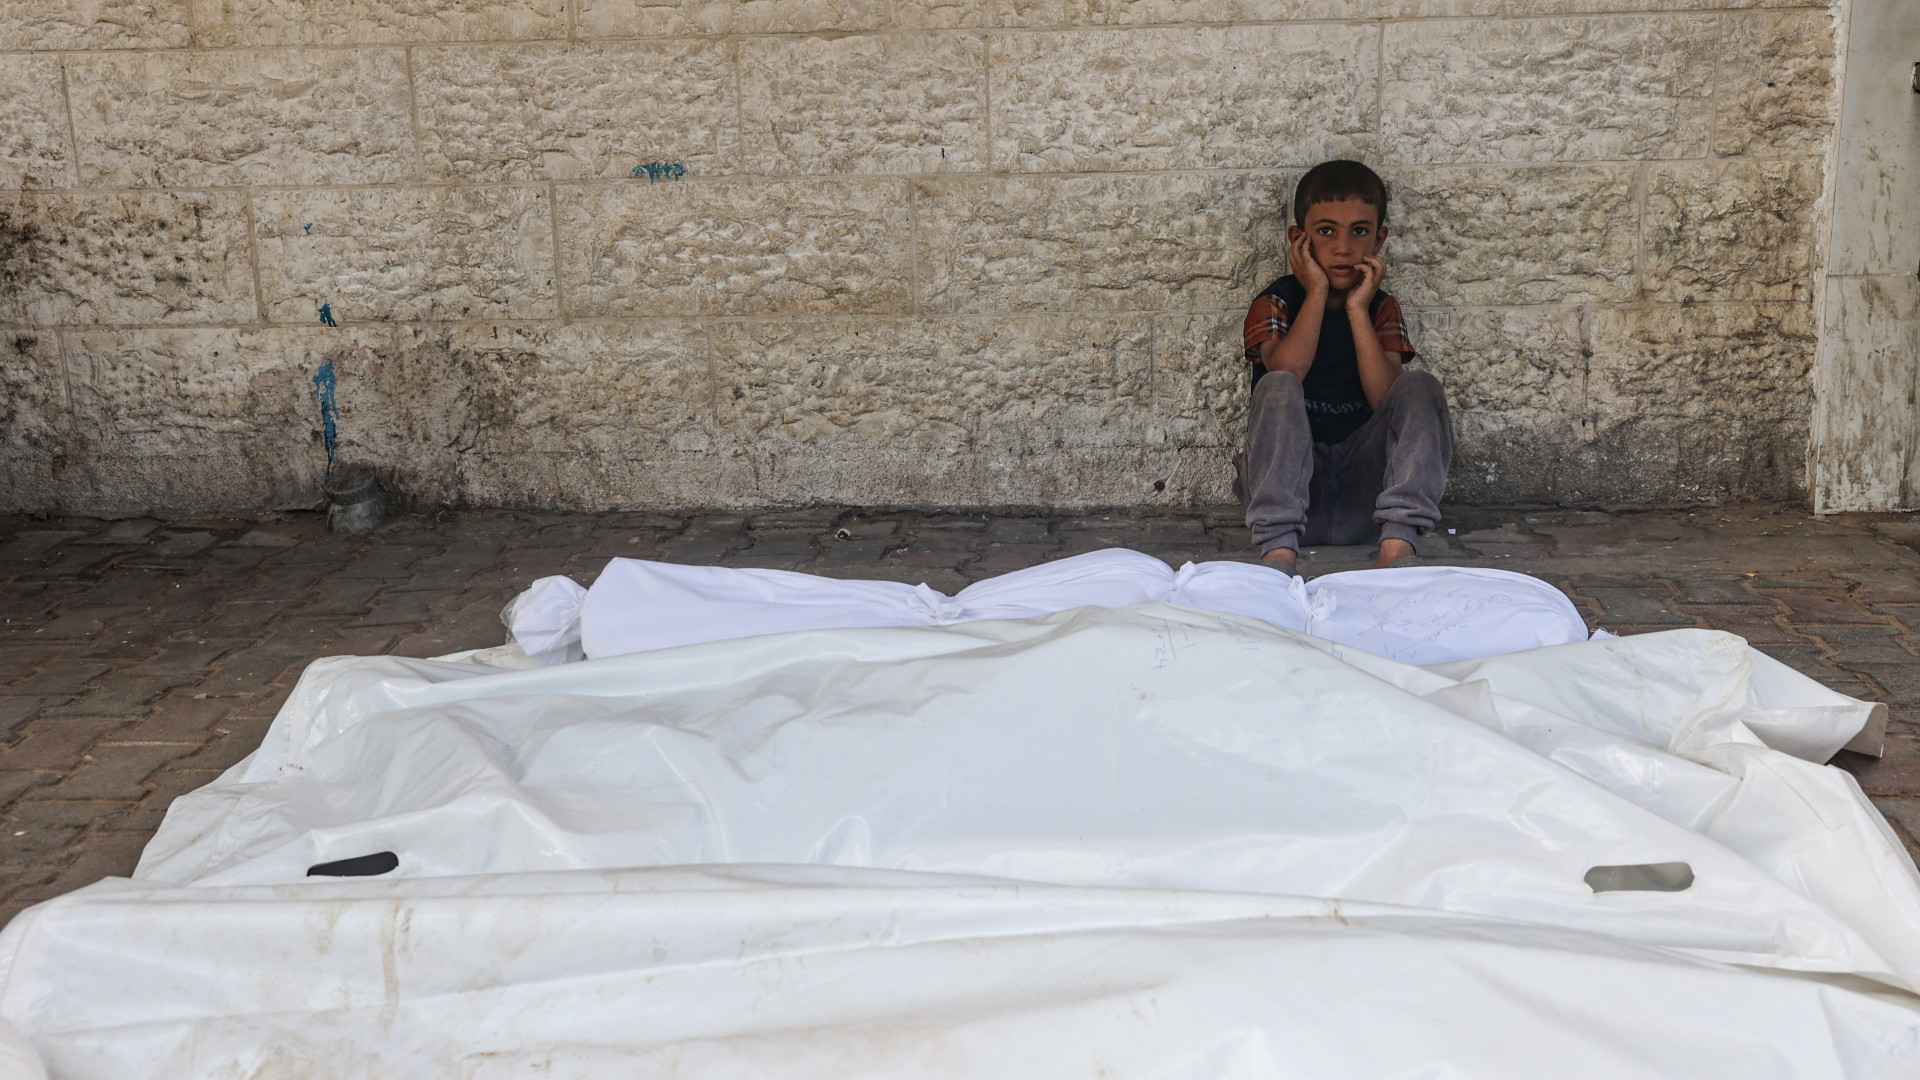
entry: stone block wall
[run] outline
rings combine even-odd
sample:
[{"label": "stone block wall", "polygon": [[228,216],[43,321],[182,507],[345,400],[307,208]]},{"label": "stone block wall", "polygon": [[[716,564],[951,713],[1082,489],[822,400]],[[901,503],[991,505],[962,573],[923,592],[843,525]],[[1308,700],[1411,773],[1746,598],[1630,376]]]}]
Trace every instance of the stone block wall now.
[{"label": "stone block wall", "polygon": [[418,503],[588,508],[829,502],[937,505],[1190,505],[1226,502],[1247,399],[1239,326],[1252,293],[1282,271],[1288,194],[1304,167],[1334,155],[1375,162],[1394,188],[1387,287],[1408,307],[1423,362],[1448,384],[1461,441],[1452,492],[1475,501],[1644,504],[1802,496],[1813,361],[1818,205],[1833,111],[1833,32],[1826,9],[1738,0],[151,0],[0,0],[0,509],[119,511],[311,505],[326,467],[314,371],[334,365],[342,458],[373,463]]}]

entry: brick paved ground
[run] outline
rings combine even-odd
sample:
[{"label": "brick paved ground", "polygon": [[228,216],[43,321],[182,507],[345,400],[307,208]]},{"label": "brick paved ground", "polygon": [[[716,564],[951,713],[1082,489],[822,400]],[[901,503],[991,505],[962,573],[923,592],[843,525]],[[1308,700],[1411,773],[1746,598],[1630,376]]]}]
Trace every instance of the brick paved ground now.
[{"label": "brick paved ground", "polygon": [[[495,511],[401,518],[360,539],[329,536],[319,515],[295,514],[264,520],[0,519],[0,922],[25,906],[110,875],[128,874],[173,797],[203,785],[253,749],[306,662],[320,655],[390,653],[423,657],[502,642],[499,608],[533,578],[564,572],[586,583],[612,555],[928,582],[948,592],[997,573],[1106,546],[1130,546],[1179,563],[1187,559],[1252,558],[1238,512],[1044,516],[809,510],[750,515],[536,515]],[[1422,549],[1432,560],[1527,571],[1562,586],[1595,624],[1624,634],[1692,625],[1724,628],[1846,694],[1889,701],[1894,718],[1885,760],[1841,756],[1916,853],[1920,815],[1920,520],[1892,515],[1818,519],[1791,509],[1757,508],[1626,513],[1456,509]],[[1364,565],[1363,549],[1313,550],[1301,563],[1309,575]]]}]

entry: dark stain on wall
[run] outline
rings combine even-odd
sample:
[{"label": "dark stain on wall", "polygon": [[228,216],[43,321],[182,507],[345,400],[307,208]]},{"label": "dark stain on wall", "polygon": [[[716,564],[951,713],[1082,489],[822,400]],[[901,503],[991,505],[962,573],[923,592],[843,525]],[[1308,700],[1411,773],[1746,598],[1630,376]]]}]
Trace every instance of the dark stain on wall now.
[{"label": "dark stain on wall", "polygon": [[46,253],[47,245],[43,231],[17,207],[12,209],[0,208],[0,300],[5,300],[21,294],[33,278]]}]

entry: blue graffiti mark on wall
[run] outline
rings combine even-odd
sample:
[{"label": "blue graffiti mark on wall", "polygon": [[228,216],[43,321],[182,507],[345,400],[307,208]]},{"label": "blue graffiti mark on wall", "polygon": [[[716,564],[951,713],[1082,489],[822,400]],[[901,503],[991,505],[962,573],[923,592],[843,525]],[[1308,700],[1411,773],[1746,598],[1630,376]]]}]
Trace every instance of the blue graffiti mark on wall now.
[{"label": "blue graffiti mark on wall", "polygon": [[673,181],[680,180],[686,173],[686,167],[680,163],[665,163],[655,162],[635,166],[630,173],[635,179],[644,173],[649,179],[650,185],[663,178]]},{"label": "blue graffiti mark on wall", "polygon": [[313,223],[305,223],[303,227],[306,234],[310,234],[313,227]]},{"label": "blue graffiti mark on wall", "polygon": [[318,312],[320,321],[325,326],[337,328],[338,324],[331,310],[330,304],[324,302],[319,305]]},{"label": "blue graffiti mark on wall", "polygon": [[319,395],[324,432],[324,439],[327,455],[327,478],[330,479],[333,471],[337,445],[336,408],[336,379],[332,360],[328,358],[316,371],[312,379]]}]

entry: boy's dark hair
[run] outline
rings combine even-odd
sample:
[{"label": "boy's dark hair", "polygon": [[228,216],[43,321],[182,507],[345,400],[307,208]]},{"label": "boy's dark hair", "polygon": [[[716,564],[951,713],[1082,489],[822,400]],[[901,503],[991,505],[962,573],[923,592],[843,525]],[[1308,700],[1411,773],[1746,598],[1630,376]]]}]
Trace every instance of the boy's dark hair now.
[{"label": "boy's dark hair", "polygon": [[1308,210],[1314,203],[1357,198],[1375,207],[1378,212],[1378,225],[1385,226],[1388,215],[1388,195],[1385,183],[1373,170],[1360,162],[1348,160],[1331,160],[1313,167],[1301,179],[1294,194],[1293,211],[1296,226],[1304,227]]}]

